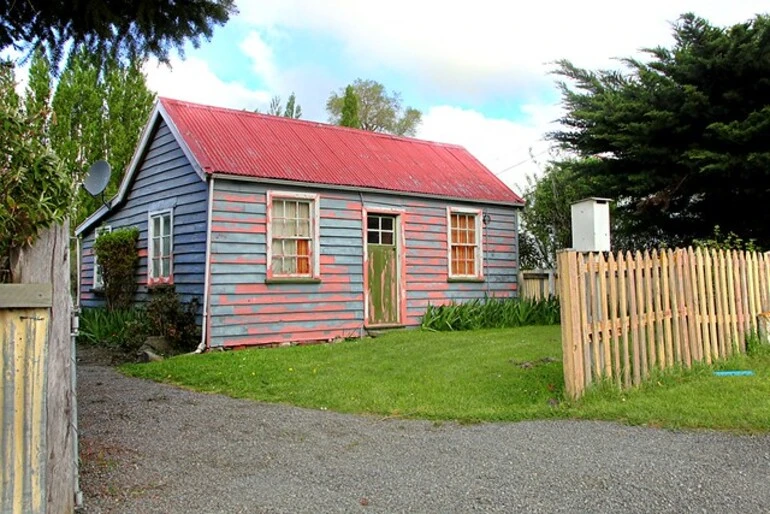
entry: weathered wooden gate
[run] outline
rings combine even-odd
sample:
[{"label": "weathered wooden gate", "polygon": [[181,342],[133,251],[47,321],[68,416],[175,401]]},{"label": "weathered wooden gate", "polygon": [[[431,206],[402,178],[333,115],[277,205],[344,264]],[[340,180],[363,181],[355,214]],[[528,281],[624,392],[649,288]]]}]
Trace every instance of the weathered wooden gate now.
[{"label": "weathered wooden gate", "polygon": [[27,514],[46,513],[46,494],[47,370],[47,344],[52,302],[52,289],[50,284],[1,284],[0,289],[0,344],[2,348],[2,357],[0,361],[0,382],[2,389],[0,396],[0,423],[2,438],[0,476],[2,485],[0,513]]}]

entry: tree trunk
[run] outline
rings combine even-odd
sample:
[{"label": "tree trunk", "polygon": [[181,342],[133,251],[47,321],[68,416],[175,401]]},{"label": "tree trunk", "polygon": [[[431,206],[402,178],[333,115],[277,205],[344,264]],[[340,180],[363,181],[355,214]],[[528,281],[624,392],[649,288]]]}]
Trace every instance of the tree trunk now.
[{"label": "tree trunk", "polygon": [[47,493],[47,513],[70,513],[74,512],[75,490],[75,462],[72,421],[73,405],[71,343],[71,307],[69,245],[69,220],[64,223],[43,231],[33,246],[27,246],[12,252],[10,266],[12,283],[52,283],[53,298],[47,350],[47,463],[45,476]]}]

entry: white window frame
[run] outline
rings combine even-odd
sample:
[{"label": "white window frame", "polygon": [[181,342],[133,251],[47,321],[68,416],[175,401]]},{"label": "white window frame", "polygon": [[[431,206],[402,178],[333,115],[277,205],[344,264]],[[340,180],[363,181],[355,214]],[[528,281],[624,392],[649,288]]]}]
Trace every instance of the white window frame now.
[{"label": "white window frame", "polygon": [[[147,228],[148,240],[147,269],[147,281],[148,285],[168,284],[173,284],[174,268],[174,214],[172,208],[158,210],[148,212],[148,230]],[[169,214],[169,226],[170,246],[169,275],[166,277],[154,277],[153,255],[154,253],[154,226],[153,219],[157,217],[166,215]]]},{"label": "white window frame", "polygon": [[[98,259],[94,248],[92,248],[93,258],[93,290],[104,290],[103,274],[101,268],[98,264]],[[98,237],[105,233],[111,233],[112,229],[111,225],[104,225],[97,228],[94,233],[94,247]]]},{"label": "white window frame", "polygon": [[[483,213],[481,209],[468,208],[464,207],[447,207],[447,260],[448,278],[451,280],[473,280],[475,281],[484,279],[483,268],[482,266],[483,262],[482,219]],[[452,214],[471,215],[475,216],[475,246],[477,251],[475,253],[475,274],[455,274],[452,270]]]},{"label": "white window frame", "polygon": [[[267,191],[266,241],[267,240],[266,276],[268,280],[295,280],[299,281],[306,280],[320,280],[320,194],[277,191]],[[274,274],[272,268],[272,225],[273,219],[272,212],[274,200],[292,200],[307,201],[311,203],[310,209],[311,221],[310,225],[311,237],[310,274]]]}]

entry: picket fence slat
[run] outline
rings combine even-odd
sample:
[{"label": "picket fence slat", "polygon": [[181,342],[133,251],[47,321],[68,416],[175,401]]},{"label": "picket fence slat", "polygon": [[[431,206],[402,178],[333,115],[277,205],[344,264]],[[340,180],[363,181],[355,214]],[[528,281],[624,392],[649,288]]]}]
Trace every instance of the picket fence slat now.
[{"label": "picket fence slat", "polygon": [[628,289],[627,262],[619,252],[617,261],[618,271],[618,280],[620,284],[619,300],[620,322],[619,328],[622,332],[623,387],[628,388],[632,386],[631,377],[631,364],[629,346],[629,337],[630,325],[628,311]]},{"label": "picket fence slat", "polygon": [[612,358],[611,375],[615,380],[616,385],[620,388],[622,383],[621,372],[621,358],[618,333],[622,330],[619,326],[620,322],[618,315],[618,298],[617,294],[618,272],[617,264],[612,253],[609,253],[607,262],[609,305],[608,320],[607,324],[610,328],[612,341],[610,342],[607,335],[605,344],[611,345],[611,354]]},{"label": "picket fence slat", "polygon": [[562,307],[562,333],[564,356],[565,387],[570,397],[577,398],[594,382],[603,379],[612,380],[620,389],[640,385],[656,369],[664,370],[675,366],[688,367],[697,362],[709,364],[746,350],[746,337],[757,330],[759,314],[770,309],[770,255],[751,252],[688,248],[615,254],[563,252],[558,255],[559,291]]}]

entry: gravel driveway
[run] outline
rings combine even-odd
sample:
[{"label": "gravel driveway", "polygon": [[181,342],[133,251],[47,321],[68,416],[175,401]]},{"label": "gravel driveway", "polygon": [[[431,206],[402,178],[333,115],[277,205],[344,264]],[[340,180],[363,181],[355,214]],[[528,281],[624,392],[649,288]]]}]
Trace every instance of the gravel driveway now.
[{"label": "gravel driveway", "polygon": [[238,400],[193,392],[121,375],[108,366],[79,366],[79,408],[81,439],[81,479],[86,513],[393,512],[770,512],[770,436],[739,436],[710,432],[677,432],[621,426],[613,423],[555,421],[467,425],[363,417]]}]

